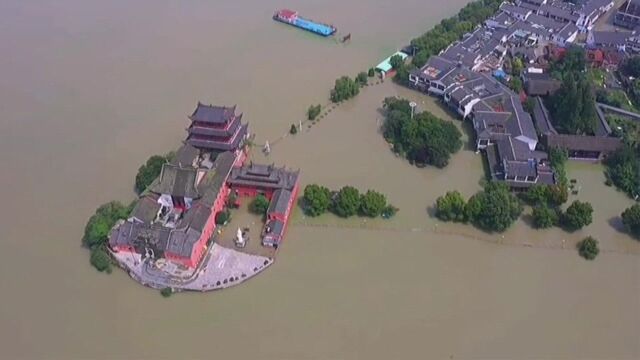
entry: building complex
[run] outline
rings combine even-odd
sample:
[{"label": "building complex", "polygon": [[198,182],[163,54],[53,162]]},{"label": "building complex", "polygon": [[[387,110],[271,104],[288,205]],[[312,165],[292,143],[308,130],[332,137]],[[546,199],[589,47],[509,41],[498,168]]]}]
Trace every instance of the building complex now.
[{"label": "building complex", "polygon": [[[607,138],[611,131],[602,117],[598,125],[598,140],[590,142],[588,137],[558,135],[550,124],[550,117],[540,98],[534,99],[536,122],[521,104],[527,96],[549,96],[560,87],[560,83],[552,78],[544,71],[548,66],[548,58],[554,56],[554,52],[574,42],[579,33],[588,33],[589,38],[603,39],[602,34],[592,30],[595,21],[614,6],[611,0],[586,0],[573,3],[547,0],[519,0],[513,3],[506,2],[501,5],[499,11],[470,33],[450,45],[437,55],[431,57],[424,66],[411,72],[409,76],[409,83],[417,89],[442,98],[443,102],[461,117],[472,122],[476,137],[476,149],[484,153],[493,179],[506,182],[515,190],[527,188],[535,184],[555,184],[556,178],[543,146],[581,147],[585,150],[570,151],[570,155],[598,158],[620,146],[619,139]],[[521,76],[527,93],[516,93],[502,83],[508,75],[502,70],[506,56],[522,58],[526,68]],[[628,42],[631,34],[624,33],[613,38]],[[616,46],[615,51],[623,50]]]},{"label": "building complex", "polygon": [[246,142],[248,135],[248,124],[241,123],[242,115],[236,115],[234,108],[199,104],[190,117],[191,122],[185,142],[171,162],[163,165],[160,175],[141,196],[128,219],[120,222],[111,230],[108,246],[116,253],[126,252],[140,254],[147,259],[163,259],[186,269],[196,268],[206,253],[209,246],[215,241],[216,217],[226,207],[230,193],[246,195],[264,194],[271,202],[267,222],[264,228],[263,245],[277,247],[282,240],[286,226],[298,189],[299,172],[264,165],[246,164]]}]

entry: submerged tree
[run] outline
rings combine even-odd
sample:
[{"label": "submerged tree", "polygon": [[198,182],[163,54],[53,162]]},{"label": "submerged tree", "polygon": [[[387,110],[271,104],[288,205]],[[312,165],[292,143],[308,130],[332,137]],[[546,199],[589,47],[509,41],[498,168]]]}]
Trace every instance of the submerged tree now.
[{"label": "submerged tree", "polygon": [[265,215],[269,207],[269,201],[264,195],[260,194],[253,199],[253,200],[250,205],[250,211],[256,214],[261,215]]},{"label": "submerged tree", "polygon": [[522,205],[518,199],[510,191],[506,184],[498,182],[489,182],[482,191],[472,196],[467,203],[466,210],[467,218],[475,225],[485,230],[501,232],[505,230],[515,222],[523,211]]},{"label": "submerged tree", "polygon": [[135,181],[135,188],[136,192],[140,193],[144,191],[160,174],[163,166],[168,161],[167,156],[154,155],[149,158],[145,164],[140,167],[136,176]]},{"label": "submerged tree", "polygon": [[451,191],[442,196],[438,197],[436,203],[436,217],[444,221],[454,221],[461,222],[466,220],[466,215],[465,211],[466,203],[463,197],[458,191]]},{"label": "submerged tree", "polygon": [[352,79],[346,76],[344,76],[336,80],[334,88],[331,92],[331,100],[335,103],[343,101],[351,98],[357,95],[360,90],[360,86]]},{"label": "submerged tree", "polygon": [[621,215],[622,221],[625,226],[629,232],[636,238],[640,238],[640,204],[635,204],[630,207],[624,210],[624,211]]},{"label": "submerged tree", "polygon": [[323,186],[318,185],[314,184],[311,184],[306,186],[304,190],[303,201],[303,208],[306,215],[314,217],[318,216],[326,212],[329,208],[331,204],[331,193],[329,189]]},{"label": "submerged tree", "polygon": [[548,228],[552,227],[558,223],[558,215],[555,209],[553,209],[545,205],[534,207],[532,215],[533,216],[534,226],[541,229]]},{"label": "submerged tree", "polygon": [[361,198],[358,190],[351,186],[344,186],[338,193],[335,198],[333,206],[333,210],[338,216],[345,217],[349,217],[357,214],[360,208],[361,202]]},{"label": "submerged tree", "polygon": [[594,238],[590,236],[584,239],[577,245],[580,256],[581,256],[587,260],[594,260],[599,253],[598,241]]},{"label": "submerged tree", "polygon": [[592,222],[592,218],[593,208],[590,203],[576,200],[569,206],[565,212],[562,217],[562,224],[567,230],[574,231],[588,225]]},{"label": "submerged tree", "polygon": [[388,98],[384,100],[385,120],[383,127],[383,135],[388,142],[392,143],[396,152],[402,154],[410,161],[421,164],[429,164],[441,168],[446,166],[451,155],[459,150],[462,146],[461,133],[455,125],[451,122],[443,120],[428,112],[422,112],[411,115],[411,108],[407,100],[394,98]]},{"label": "submerged tree", "polygon": [[385,208],[387,204],[386,196],[374,190],[369,190],[361,196],[360,212],[364,215],[370,217],[375,217],[380,216],[382,212]]}]

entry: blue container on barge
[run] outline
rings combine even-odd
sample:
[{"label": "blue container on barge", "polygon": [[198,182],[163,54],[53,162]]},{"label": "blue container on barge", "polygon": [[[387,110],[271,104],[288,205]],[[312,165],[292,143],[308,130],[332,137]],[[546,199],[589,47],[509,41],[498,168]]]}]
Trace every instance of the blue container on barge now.
[{"label": "blue container on barge", "polygon": [[314,33],[323,36],[327,37],[332,35],[338,30],[334,26],[318,22],[304,18],[299,16],[297,12],[292,10],[287,9],[277,10],[273,17],[274,20],[282,22]]}]

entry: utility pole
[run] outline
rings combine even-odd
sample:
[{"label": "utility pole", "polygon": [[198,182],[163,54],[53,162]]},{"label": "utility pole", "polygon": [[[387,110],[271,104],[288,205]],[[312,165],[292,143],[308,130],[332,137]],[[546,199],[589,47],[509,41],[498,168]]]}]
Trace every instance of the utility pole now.
[{"label": "utility pole", "polygon": [[411,119],[413,119],[415,111],[415,108],[417,105],[418,104],[412,101],[409,105],[410,105],[411,109]]}]

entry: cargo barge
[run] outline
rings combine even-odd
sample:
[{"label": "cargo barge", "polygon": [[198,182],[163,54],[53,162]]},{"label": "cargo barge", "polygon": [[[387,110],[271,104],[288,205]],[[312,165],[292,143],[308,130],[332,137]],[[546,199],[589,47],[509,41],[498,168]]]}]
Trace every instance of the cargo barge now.
[{"label": "cargo barge", "polygon": [[298,12],[291,10],[287,9],[283,9],[275,12],[273,16],[274,20],[288,24],[314,33],[323,36],[327,37],[333,35],[337,31],[336,27],[322,23],[316,22],[299,16]]}]

